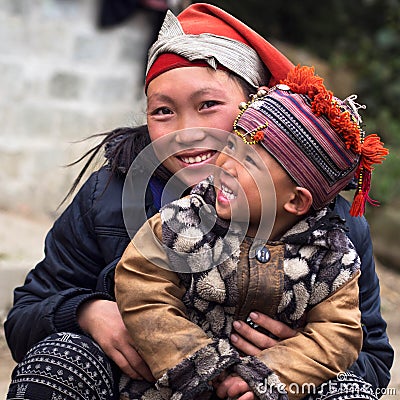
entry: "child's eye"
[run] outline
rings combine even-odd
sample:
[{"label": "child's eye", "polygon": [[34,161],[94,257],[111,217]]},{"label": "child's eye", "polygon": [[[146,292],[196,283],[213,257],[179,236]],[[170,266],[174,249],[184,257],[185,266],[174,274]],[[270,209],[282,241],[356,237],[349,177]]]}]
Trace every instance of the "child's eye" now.
[{"label": "child's eye", "polygon": [[235,146],[232,140],[228,140],[225,146],[222,151],[223,155],[224,154],[232,155],[234,153],[235,147]]},{"label": "child's eye", "polygon": [[226,148],[230,150],[234,150],[235,146],[233,141],[232,140],[228,140],[227,145],[226,143]]},{"label": "child's eye", "polygon": [[257,166],[256,162],[255,161],[252,157],[248,156],[246,156],[245,159],[245,161],[255,166]]}]

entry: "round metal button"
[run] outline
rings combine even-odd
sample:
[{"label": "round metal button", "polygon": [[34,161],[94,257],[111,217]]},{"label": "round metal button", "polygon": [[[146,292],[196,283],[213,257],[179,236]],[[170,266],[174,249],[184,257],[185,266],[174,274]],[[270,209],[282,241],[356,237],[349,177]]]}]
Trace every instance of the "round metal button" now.
[{"label": "round metal button", "polygon": [[263,247],[257,250],[256,255],[257,260],[262,263],[266,263],[269,261],[271,257],[270,252],[267,247]]}]

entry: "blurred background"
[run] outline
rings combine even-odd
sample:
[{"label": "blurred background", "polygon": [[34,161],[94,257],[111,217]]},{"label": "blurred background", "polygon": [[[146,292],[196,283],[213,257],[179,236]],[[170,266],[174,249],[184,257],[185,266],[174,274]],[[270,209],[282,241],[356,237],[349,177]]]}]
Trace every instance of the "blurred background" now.
[{"label": "blurred background", "polygon": [[[91,135],[122,126],[137,125],[145,121],[145,105],[143,93],[144,69],[148,47],[154,39],[164,16],[166,0],[0,0],[0,317],[2,321],[12,301],[12,288],[21,283],[27,271],[41,259],[45,234],[61,211],[58,207],[79,171],[80,166],[66,167],[101,139],[97,138],[81,141]],[[374,171],[372,197],[382,202],[379,208],[368,207],[367,217],[370,222],[382,291],[382,311],[389,324],[389,333],[393,344],[399,349],[400,322],[396,314],[400,301],[398,290],[400,282],[400,30],[400,0],[335,0],[315,1],[249,0],[243,1],[222,0],[207,2],[221,7],[241,19],[275,45],[295,63],[314,65],[318,74],[326,78],[326,85],[342,98],[357,92],[359,103],[368,105],[363,117],[367,133],[379,132],[391,152],[385,163]],[[11,365],[1,329],[0,334],[0,395],[4,393]],[[396,388],[400,399],[400,367],[396,364],[391,386]],[[167,3],[176,13],[191,2],[174,0]],[[387,399],[397,398],[388,394]]]}]

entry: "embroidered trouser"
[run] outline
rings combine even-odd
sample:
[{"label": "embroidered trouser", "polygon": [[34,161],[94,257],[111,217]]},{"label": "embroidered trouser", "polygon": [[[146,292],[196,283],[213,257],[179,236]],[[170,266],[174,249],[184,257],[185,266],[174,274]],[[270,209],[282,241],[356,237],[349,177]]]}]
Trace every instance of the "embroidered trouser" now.
[{"label": "embroidered trouser", "polygon": [[68,333],[58,333],[50,336],[37,344],[28,352],[23,360],[17,365],[12,374],[12,379],[6,400],[22,399],[39,400],[113,400],[118,398],[114,385],[118,378],[113,375],[113,365],[98,345],[87,336]]}]

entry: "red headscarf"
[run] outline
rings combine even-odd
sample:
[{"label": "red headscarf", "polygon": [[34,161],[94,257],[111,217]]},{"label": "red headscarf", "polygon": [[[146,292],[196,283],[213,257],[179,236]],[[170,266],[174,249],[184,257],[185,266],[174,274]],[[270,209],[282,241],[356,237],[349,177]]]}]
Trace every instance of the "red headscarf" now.
[{"label": "red headscarf", "polygon": [[[254,49],[257,53],[262,62],[271,75],[269,82],[263,82],[267,86],[273,86],[286,76],[289,70],[293,68],[293,64],[280,52],[266,40],[246,25],[231,15],[216,6],[204,3],[197,3],[190,6],[178,15],[178,20],[185,34],[197,35],[207,33],[232,39],[245,44]],[[190,61],[181,56],[170,53],[164,53],[159,56],[150,68],[146,77],[146,88],[152,79],[165,72],[172,69],[188,66],[208,66],[207,62],[200,60]]]}]

